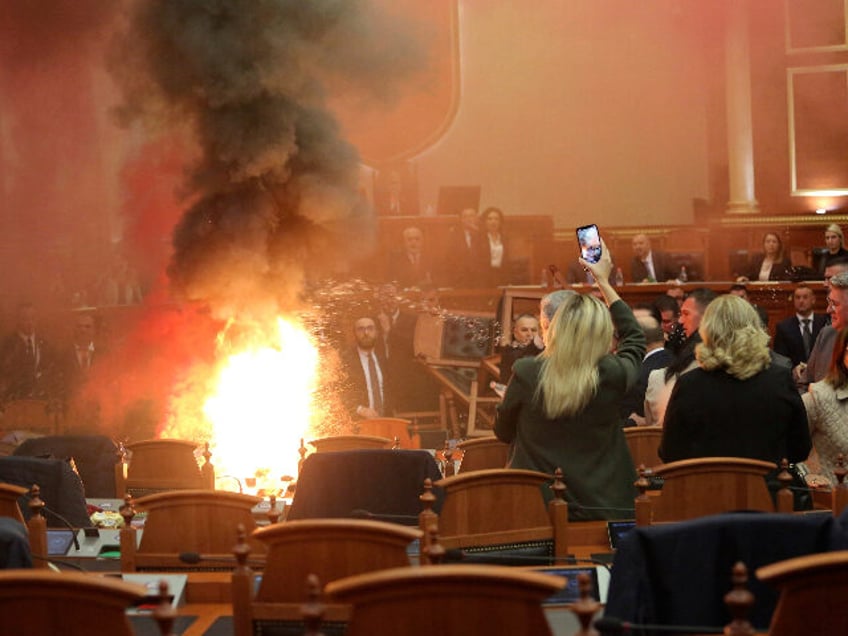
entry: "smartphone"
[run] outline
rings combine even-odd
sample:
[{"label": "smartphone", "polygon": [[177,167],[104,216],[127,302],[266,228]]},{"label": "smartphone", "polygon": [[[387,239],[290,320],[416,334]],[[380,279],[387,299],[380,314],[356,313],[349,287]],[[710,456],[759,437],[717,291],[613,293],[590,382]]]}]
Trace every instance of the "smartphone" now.
[{"label": "smartphone", "polygon": [[591,224],[585,226],[577,227],[576,232],[582,258],[588,262],[592,263],[596,263],[601,259],[602,250],[600,237],[597,225]]}]

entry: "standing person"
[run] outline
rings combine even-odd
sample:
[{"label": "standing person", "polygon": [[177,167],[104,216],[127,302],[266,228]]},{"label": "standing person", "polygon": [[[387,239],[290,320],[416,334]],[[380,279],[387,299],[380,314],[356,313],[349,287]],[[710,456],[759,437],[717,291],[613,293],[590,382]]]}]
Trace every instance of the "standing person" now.
[{"label": "standing person", "polygon": [[816,338],[821,330],[828,323],[827,314],[817,314],[813,312],[815,297],[814,293],[810,287],[802,284],[795,288],[793,295],[793,302],[795,310],[795,315],[777,323],[773,346],[774,351],[789,358],[794,366],[807,362]]},{"label": "standing person", "polygon": [[476,208],[466,208],[461,211],[459,217],[459,224],[450,229],[445,244],[442,279],[455,287],[480,287],[483,283],[478,260],[481,239],[478,224],[478,216]]},{"label": "standing person", "polygon": [[644,405],[649,376],[652,371],[665,368],[673,361],[673,355],[665,346],[664,333],[659,323],[653,315],[636,316],[646,340],[646,353],[640,367],[639,375],[636,383],[627,393],[622,401],[621,412],[625,426],[645,425]]},{"label": "standing person", "polygon": [[[828,302],[827,311],[830,318],[831,324],[823,327],[816,338],[811,352],[806,363],[799,363],[793,370],[793,376],[803,390],[810,382],[816,382],[824,379],[830,367],[833,348],[837,335],[837,330],[848,326],[848,278],[848,259],[841,259],[830,264],[825,270],[824,284],[828,291]],[[834,294],[834,279],[837,290]]]},{"label": "standing person", "polygon": [[699,329],[702,341],[695,351],[699,367],[679,377],[666,410],[662,441],[658,450],[660,458],[667,462],[693,458],[716,456],[758,459],[776,464],[786,457],[791,463],[804,461],[810,452],[811,444],[803,403],[792,381],[789,369],[771,363],[767,334],[758,324],[756,312],[749,303],[735,296],[725,295],[716,299],[706,308]]},{"label": "standing person", "polygon": [[831,367],[826,377],[821,381],[810,384],[808,392],[802,395],[812,440],[819,462],[821,475],[833,482],[838,454],[848,455],[848,329],[843,329],[839,333],[833,352]]},{"label": "standing person", "polygon": [[669,256],[663,252],[652,250],[651,243],[646,234],[637,234],[632,240],[633,258],[631,262],[631,282],[656,282],[676,279],[677,274]]},{"label": "standing person", "polygon": [[645,425],[663,425],[667,405],[673,389],[678,378],[696,367],[695,350],[701,339],[698,331],[702,317],[708,306],[718,295],[708,288],[699,288],[692,291],[683,304],[680,317],[680,325],[686,338],[674,359],[666,368],[651,371],[648,378],[644,407]]},{"label": "standing person", "polygon": [[[608,249],[604,244],[601,260],[593,265],[581,259],[581,264],[592,272],[610,309],[593,296],[571,293],[564,296],[546,331],[544,352],[540,356],[516,360],[512,380],[497,411],[495,434],[502,441],[511,444],[509,467],[551,473],[561,467],[568,488],[566,495],[570,502],[569,515],[572,519],[603,519],[632,517],[635,471],[621,425],[618,407],[623,396],[636,380],[645,349],[645,338],[630,309],[619,297],[609,280],[612,264]],[[620,336],[616,353],[610,354],[614,327]]]},{"label": "standing person", "polygon": [[486,281],[489,286],[507,285],[510,281],[510,266],[508,245],[503,233],[504,216],[502,211],[495,207],[489,207],[481,214],[484,226],[480,242],[479,254],[480,264]]},{"label": "standing person", "polygon": [[52,349],[36,329],[36,308],[30,303],[23,303],[18,307],[15,331],[7,336],[0,344],[0,382],[2,382],[2,401],[30,398],[42,399],[50,397],[54,359]]},{"label": "standing person", "polygon": [[96,322],[94,314],[88,312],[78,314],[75,319],[72,342],[57,353],[57,368],[60,375],[61,391],[64,402],[66,416],[73,414],[67,419],[78,425],[90,424],[98,418],[99,407],[95,401],[83,398],[84,388],[90,377],[93,369],[100,363],[104,355],[104,350],[96,340]]}]

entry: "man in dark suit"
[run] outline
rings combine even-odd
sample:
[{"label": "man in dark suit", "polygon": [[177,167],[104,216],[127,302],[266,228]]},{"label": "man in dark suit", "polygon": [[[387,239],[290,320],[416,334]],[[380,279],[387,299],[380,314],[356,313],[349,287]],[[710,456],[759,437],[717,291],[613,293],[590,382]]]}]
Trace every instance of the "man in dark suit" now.
[{"label": "man in dark suit", "polygon": [[91,313],[85,312],[76,316],[72,343],[57,351],[56,360],[57,371],[60,375],[61,386],[59,388],[67,405],[72,402],[78,397],[89,378],[92,370],[99,364],[104,355],[104,350],[96,341],[96,325],[95,316]]},{"label": "man in dark suit", "polygon": [[392,411],[391,394],[386,385],[390,384],[385,359],[377,347],[378,337],[377,322],[369,316],[363,316],[354,321],[354,336],[357,344],[344,354],[342,359],[348,382],[346,388],[344,402],[351,415],[360,418],[380,417]]},{"label": "man in dark suit", "polygon": [[0,343],[0,393],[3,400],[30,398],[44,399],[50,396],[53,387],[54,355],[52,350],[36,330],[35,308],[32,304],[24,303],[18,309],[16,329]]},{"label": "man in dark suit", "polygon": [[793,366],[807,362],[814,343],[820,331],[828,323],[827,314],[817,314],[812,311],[815,300],[814,292],[807,285],[800,285],[794,290],[793,299],[796,314],[778,323],[776,328],[773,346],[774,351],[790,358]]},{"label": "man in dark suit", "polygon": [[675,279],[677,275],[671,258],[663,252],[652,250],[649,238],[644,234],[637,234],[632,241],[633,252],[634,256],[631,262],[631,282],[653,282],[671,280]]},{"label": "man in dark suit", "polygon": [[392,252],[389,256],[387,266],[387,280],[396,281],[403,288],[415,287],[424,284],[430,284],[435,282],[435,264],[429,254],[424,248],[424,239],[423,232],[418,227],[408,227],[403,230],[403,247],[402,251]]},{"label": "man in dark suit", "polygon": [[644,404],[650,371],[667,367],[675,357],[665,346],[665,335],[659,322],[652,315],[636,315],[637,309],[634,313],[646,339],[646,353],[643,359],[637,381],[624,397],[621,404],[621,412],[625,421],[624,426],[634,426],[644,424],[645,415]]},{"label": "man in dark suit", "polygon": [[441,279],[456,287],[480,287],[484,282],[481,270],[478,264],[478,254],[480,250],[480,236],[478,226],[478,216],[476,208],[466,208],[461,211],[459,217],[459,224],[451,228],[446,239],[442,265],[443,269]]}]

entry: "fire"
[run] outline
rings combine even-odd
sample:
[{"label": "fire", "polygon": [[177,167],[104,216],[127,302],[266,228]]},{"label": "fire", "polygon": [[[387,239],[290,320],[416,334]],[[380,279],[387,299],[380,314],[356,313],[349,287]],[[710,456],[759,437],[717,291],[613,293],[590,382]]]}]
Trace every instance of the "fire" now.
[{"label": "fire", "polygon": [[[324,415],[315,398],[319,380],[319,352],[309,333],[292,320],[277,317],[276,330],[270,329],[270,337],[242,333],[238,339],[238,350],[223,356],[209,378],[201,384],[200,406],[202,423],[192,422],[185,406],[172,406],[173,417],[163,436],[191,439],[208,438],[218,481],[217,488],[279,494],[286,485],[281,477],[296,477],[300,439],[314,436]],[[222,342],[229,338],[226,330],[219,336]]]}]

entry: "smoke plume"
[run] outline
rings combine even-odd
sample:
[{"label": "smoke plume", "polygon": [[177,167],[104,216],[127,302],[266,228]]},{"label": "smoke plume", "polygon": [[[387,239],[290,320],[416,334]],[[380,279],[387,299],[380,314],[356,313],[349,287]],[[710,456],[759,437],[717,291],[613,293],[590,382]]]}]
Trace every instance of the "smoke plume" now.
[{"label": "smoke plume", "polygon": [[196,145],[196,158],[188,168],[182,195],[187,208],[175,230],[169,274],[174,293],[181,299],[208,302],[221,316],[245,310],[273,309],[298,289],[305,274],[313,276],[343,271],[351,249],[368,250],[371,227],[370,212],[358,193],[358,152],[340,136],[339,128],[325,106],[326,91],[352,91],[390,99],[398,80],[424,64],[406,25],[361,0],[179,0],[145,0],[134,4],[109,65],[125,96],[118,113],[124,122],[142,121],[152,130],[188,130]]}]

